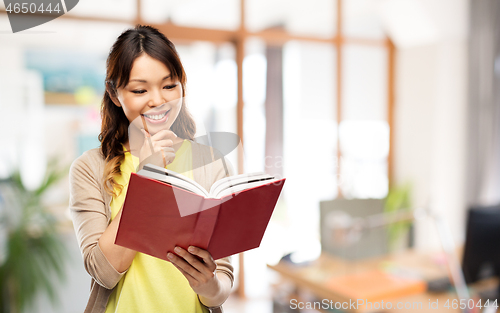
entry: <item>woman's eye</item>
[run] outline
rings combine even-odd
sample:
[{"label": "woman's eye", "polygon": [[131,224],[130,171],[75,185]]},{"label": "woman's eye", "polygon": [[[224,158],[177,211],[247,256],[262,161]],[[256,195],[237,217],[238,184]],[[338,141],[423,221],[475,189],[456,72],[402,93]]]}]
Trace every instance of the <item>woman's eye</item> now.
[{"label": "woman's eye", "polygon": [[147,91],[145,90],[133,90],[132,92],[136,94],[141,94]]},{"label": "woman's eye", "polygon": [[177,85],[178,84],[174,84],[172,85],[168,85],[163,88],[167,89],[172,89],[176,87]]}]

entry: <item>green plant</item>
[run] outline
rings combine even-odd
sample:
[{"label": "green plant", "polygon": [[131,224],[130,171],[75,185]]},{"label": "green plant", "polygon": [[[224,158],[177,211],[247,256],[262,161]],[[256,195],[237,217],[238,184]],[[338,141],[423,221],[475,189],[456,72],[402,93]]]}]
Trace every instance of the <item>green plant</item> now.
[{"label": "green plant", "polygon": [[[405,210],[411,210],[411,186],[409,183],[399,186],[391,187],[387,196],[385,199],[384,208],[384,212],[388,214],[395,213]],[[389,250],[392,251],[396,250],[398,244],[401,237],[407,233],[412,223],[411,221],[400,221],[389,225],[387,228],[388,236],[388,240]]]},{"label": "green plant", "polygon": [[60,282],[64,279],[63,265],[67,254],[62,240],[58,235],[56,218],[43,203],[42,198],[47,190],[68,173],[68,167],[61,168],[56,159],[51,159],[48,164],[44,182],[36,190],[30,191],[23,186],[18,170],[8,179],[0,183],[0,226],[5,234],[5,249],[3,257],[0,261],[0,313],[19,313],[25,311],[32,303],[39,292],[46,293],[53,304],[58,300],[55,290],[55,281],[51,278],[55,275]]}]

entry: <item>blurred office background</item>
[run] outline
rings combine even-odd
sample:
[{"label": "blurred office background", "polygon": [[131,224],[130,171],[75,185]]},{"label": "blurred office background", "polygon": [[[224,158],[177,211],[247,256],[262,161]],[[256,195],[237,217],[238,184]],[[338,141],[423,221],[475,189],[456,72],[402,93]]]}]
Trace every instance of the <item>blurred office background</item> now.
[{"label": "blurred office background", "polygon": [[[472,205],[492,205],[500,201],[500,174],[498,76],[500,72],[497,18],[500,8],[495,1],[439,0],[321,0],[307,1],[263,0],[168,0],[82,0],[75,8],[60,18],[26,31],[12,34],[4,5],[0,9],[0,175],[4,182],[18,170],[26,192],[39,188],[55,157],[61,170],[85,151],[100,146],[97,137],[100,130],[100,103],[104,90],[105,61],[111,45],[122,31],[138,23],[155,25],[175,43],[188,76],[187,103],[198,124],[198,135],[215,131],[235,132],[243,138],[244,152],[233,151],[228,157],[239,172],[264,171],[288,179],[260,248],[233,257],[238,274],[234,292],[226,304],[226,312],[272,312],[272,287],[279,279],[265,264],[275,264],[285,255],[293,252],[296,260],[313,260],[321,254],[320,203],[337,199],[379,199],[382,203],[391,191],[409,194],[408,208],[424,208],[443,217],[457,247],[465,243],[467,209]],[[58,233],[69,252],[63,270],[66,281],[55,288],[61,303],[53,308],[45,295],[40,295],[29,312],[82,312],[88,297],[90,278],[85,272],[67,209],[69,191],[67,174],[44,192],[41,200],[58,222]],[[433,223],[418,220],[408,227],[402,247],[434,252],[442,247]],[[8,230],[0,225],[0,255],[6,258]],[[4,199],[2,208],[6,217],[8,202]]]}]

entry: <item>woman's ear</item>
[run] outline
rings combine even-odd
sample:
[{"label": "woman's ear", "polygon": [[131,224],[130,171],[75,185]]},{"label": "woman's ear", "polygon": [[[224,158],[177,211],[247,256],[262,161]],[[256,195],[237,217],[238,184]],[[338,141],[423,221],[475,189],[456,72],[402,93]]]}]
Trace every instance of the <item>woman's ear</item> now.
[{"label": "woman's ear", "polygon": [[107,92],[109,96],[112,101],[116,106],[121,107],[121,104],[118,99],[116,93],[115,89],[112,86],[110,82],[106,83],[106,92]]}]

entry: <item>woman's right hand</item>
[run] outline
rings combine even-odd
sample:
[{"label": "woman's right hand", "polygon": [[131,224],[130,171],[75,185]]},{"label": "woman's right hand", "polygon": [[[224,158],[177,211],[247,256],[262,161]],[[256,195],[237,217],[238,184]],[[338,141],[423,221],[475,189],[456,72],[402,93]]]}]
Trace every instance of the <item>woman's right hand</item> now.
[{"label": "woman's right hand", "polygon": [[[140,129],[144,136],[144,141],[142,146],[140,152],[139,158],[141,162],[147,158],[154,154],[154,160],[158,160],[150,163],[156,164],[160,164],[163,162],[164,167],[173,162],[175,158],[175,151],[173,147],[174,143],[174,139],[178,136],[170,130],[162,130],[152,136],[145,130]],[[153,150],[152,152],[151,147]]]}]

